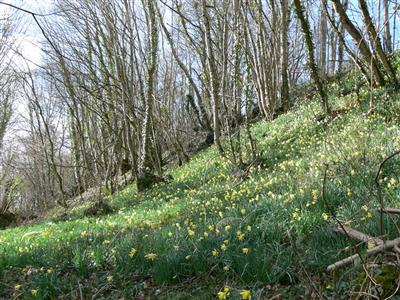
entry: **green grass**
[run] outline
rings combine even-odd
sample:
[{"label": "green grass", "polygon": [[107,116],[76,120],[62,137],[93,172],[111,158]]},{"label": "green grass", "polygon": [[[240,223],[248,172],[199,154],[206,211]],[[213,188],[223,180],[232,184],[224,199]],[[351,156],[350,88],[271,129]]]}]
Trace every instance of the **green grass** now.
[{"label": "green grass", "polygon": [[[215,297],[225,286],[229,287],[229,299],[240,299],[240,292],[245,289],[251,291],[253,299],[281,294],[283,298],[292,298],[317,292],[333,299],[348,299],[347,292],[356,287],[357,276],[362,273],[360,267],[349,268],[331,274],[324,272],[328,265],[355,252],[354,243],[332,230],[334,222],[332,216],[337,215],[344,223],[373,235],[380,235],[378,205],[373,180],[381,160],[400,147],[400,128],[397,118],[399,110],[391,95],[386,103],[381,98],[387,97],[384,90],[373,91],[379,103],[375,114],[367,115],[365,106],[370,96],[369,91],[361,91],[362,105],[356,105],[354,94],[338,98],[339,86],[330,87],[335,109],[345,108],[346,112],[327,122],[317,122],[316,118],[320,113],[318,103],[305,104],[271,122],[258,122],[252,129],[257,139],[258,150],[262,151],[262,164],[252,168],[247,179],[241,182],[232,175],[232,166],[228,159],[220,158],[213,147],[198,154],[189,163],[168,170],[175,180],[168,184],[161,184],[141,195],[137,194],[134,185],[111,197],[110,203],[117,213],[97,218],[83,218],[83,207],[69,211],[69,220],[62,221],[52,218],[38,224],[0,231],[0,298],[43,299],[63,298],[130,299],[137,295],[166,299],[209,299]],[[382,182],[385,204],[396,207],[400,205],[399,160],[395,158],[385,167]],[[396,226],[400,225],[396,218],[384,220],[384,233],[389,237],[399,236]],[[322,193],[324,174],[327,168],[325,200]],[[158,256],[153,260],[148,260],[145,256],[151,252]],[[134,256],[129,256],[133,248],[137,251]],[[365,244],[358,249],[365,250]]]}]

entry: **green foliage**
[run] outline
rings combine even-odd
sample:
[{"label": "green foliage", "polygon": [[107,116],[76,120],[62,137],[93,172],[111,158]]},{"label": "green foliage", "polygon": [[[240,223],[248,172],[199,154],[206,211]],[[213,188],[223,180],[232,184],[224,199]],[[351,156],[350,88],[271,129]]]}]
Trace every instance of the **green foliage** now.
[{"label": "green foliage", "polygon": [[[84,218],[84,208],[76,208],[68,214],[69,221],[57,222],[46,221],[39,224],[0,231],[0,298],[18,296],[25,298],[51,299],[63,295],[68,298],[89,298],[94,295],[99,298],[130,298],[136,295],[169,299],[210,298],[229,285],[231,298],[239,299],[241,290],[250,290],[255,299],[276,295],[278,289],[283,298],[298,298],[302,295],[310,296],[312,292],[306,288],[310,276],[321,293],[334,299],[345,299],[345,291],[356,286],[360,268],[356,266],[348,271],[325,274],[327,265],[356,252],[353,244],[343,236],[332,231],[334,213],[346,224],[374,235],[380,235],[377,210],[379,204],[371,190],[375,174],[381,160],[400,147],[400,126],[396,120],[398,105],[392,92],[378,90],[373,92],[376,110],[374,114],[367,114],[367,108],[357,105],[355,93],[330,100],[334,110],[344,111],[327,120],[317,121],[321,112],[317,103],[311,102],[270,122],[258,122],[252,129],[257,141],[257,146],[263,153],[262,164],[252,167],[245,181],[237,181],[231,174],[233,169],[230,161],[219,157],[215,149],[211,148],[193,157],[189,163],[169,170],[174,179],[171,183],[158,183],[151,189],[138,194],[134,184],[109,199],[115,214]],[[385,165],[381,185],[384,189],[384,201],[393,206],[400,205],[400,175],[398,160]],[[384,230],[388,237],[397,236],[398,220],[384,219]],[[361,93],[363,103],[372,96],[364,89]],[[324,195],[323,184],[326,167],[328,176]],[[382,108],[393,102],[393,108],[388,111]],[[334,85],[330,87],[339,94],[339,87]],[[246,160],[250,159],[250,153],[246,153]]]}]

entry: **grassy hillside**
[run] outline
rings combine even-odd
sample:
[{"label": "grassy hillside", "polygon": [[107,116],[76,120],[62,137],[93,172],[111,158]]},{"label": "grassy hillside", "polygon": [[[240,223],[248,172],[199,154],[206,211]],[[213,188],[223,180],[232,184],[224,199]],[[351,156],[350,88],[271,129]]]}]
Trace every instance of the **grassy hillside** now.
[{"label": "grassy hillside", "polygon": [[[262,163],[253,167],[245,180],[239,178],[229,161],[218,156],[215,149],[211,148],[195,156],[186,165],[168,170],[174,179],[171,183],[159,185],[142,195],[136,193],[134,185],[128,187],[117,195],[110,197],[110,203],[117,213],[95,218],[82,217],[83,207],[76,208],[69,213],[68,220],[49,219],[39,224],[0,231],[0,299],[50,299],[58,297],[66,299],[127,299],[147,297],[151,299],[245,299],[250,293],[253,299],[267,298],[280,294],[280,298],[317,298],[321,295],[335,299],[347,299],[351,291],[362,290],[363,271],[359,264],[330,274],[325,271],[328,265],[355,252],[355,243],[344,236],[333,231],[334,215],[351,227],[377,236],[381,235],[374,177],[381,161],[400,147],[400,134],[399,111],[394,101],[399,96],[377,89],[372,95],[366,90],[361,90],[359,102],[355,94],[339,97],[339,91],[345,87],[332,84],[330,88],[330,98],[336,113],[331,117],[318,121],[320,113],[319,105],[311,101],[271,122],[259,122],[252,128],[257,138],[257,148],[262,151]],[[395,158],[385,166],[381,183],[386,206],[400,207],[400,174],[399,159]],[[385,217],[383,221],[385,238],[398,237],[399,219]],[[388,294],[395,286],[387,279],[381,293]],[[372,99],[377,105],[373,112],[367,112],[367,104]],[[325,190],[323,195],[324,172],[327,172]],[[357,248],[364,252],[367,245],[359,244]]]}]

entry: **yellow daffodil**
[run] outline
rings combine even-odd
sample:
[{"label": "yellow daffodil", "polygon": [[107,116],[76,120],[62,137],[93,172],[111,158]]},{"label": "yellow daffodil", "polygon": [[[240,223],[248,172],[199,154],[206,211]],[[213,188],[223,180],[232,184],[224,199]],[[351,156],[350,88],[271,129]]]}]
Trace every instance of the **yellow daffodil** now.
[{"label": "yellow daffodil", "polygon": [[250,290],[243,290],[240,294],[243,300],[247,300],[250,299],[251,295],[251,294]]},{"label": "yellow daffodil", "polygon": [[368,249],[371,249],[375,247],[375,243],[372,241],[368,241],[367,246]]},{"label": "yellow daffodil", "polygon": [[148,260],[153,261],[157,258],[157,254],[153,253],[149,253],[145,255],[145,258]]},{"label": "yellow daffodil", "polygon": [[135,248],[131,248],[130,253],[129,251],[129,256],[132,257],[134,257],[136,255],[137,251]]},{"label": "yellow daffodil", "polygon": [[364,205],[360,208],[366,212],[368,212],[369,209],[367,205]]}]

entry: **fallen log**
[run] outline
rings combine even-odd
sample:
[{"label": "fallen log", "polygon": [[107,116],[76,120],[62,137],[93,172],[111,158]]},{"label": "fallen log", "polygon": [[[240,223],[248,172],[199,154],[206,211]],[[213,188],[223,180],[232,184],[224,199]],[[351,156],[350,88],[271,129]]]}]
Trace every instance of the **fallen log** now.
[{"label": "fallen log", "polygon": [[[365,254],[365,257],[367,257],[375,255],[384,251],[390,250],[395,247],[397,247],[400,243],[400,237],[393,240],[385,241],[384,243],[377,246],[373,248],[367,250]],[[327,271],[331,271],[344,266],[348,265],[357,260],[361,256],[358,254],[356,254],[336,262],[335,263],[328,266]]]},{"label": "fallen log", "polygon": [[337,224],[334,229],[337,232],[339,232],[348,236],[356,240],[363,242],[372,242],[376,245],[379,245],[385,243],[382,239],[374,237],[371,236],[362,232],[356,230],[344,225],[340,226],[341,225]]}]

